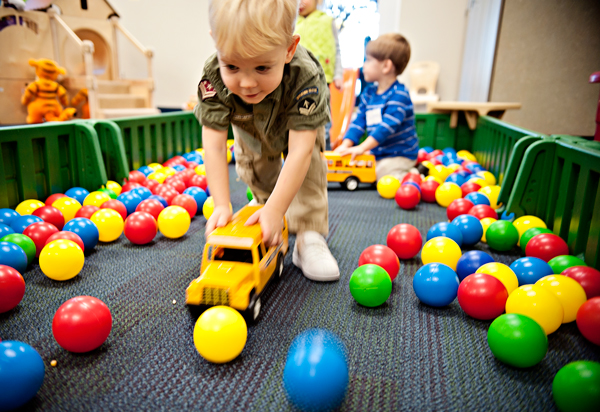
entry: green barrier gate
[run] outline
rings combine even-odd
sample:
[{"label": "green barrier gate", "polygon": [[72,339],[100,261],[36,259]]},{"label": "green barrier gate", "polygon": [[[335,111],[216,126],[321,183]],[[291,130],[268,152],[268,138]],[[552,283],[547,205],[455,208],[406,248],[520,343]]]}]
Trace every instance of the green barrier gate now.
[{"label": "green barrier gate", "polygon": [[128,176],[130,171],[120,130],[114,122],[108,121],[87,121],[94,128],[97,134],[108,179],[118,182],[120,185]]}]

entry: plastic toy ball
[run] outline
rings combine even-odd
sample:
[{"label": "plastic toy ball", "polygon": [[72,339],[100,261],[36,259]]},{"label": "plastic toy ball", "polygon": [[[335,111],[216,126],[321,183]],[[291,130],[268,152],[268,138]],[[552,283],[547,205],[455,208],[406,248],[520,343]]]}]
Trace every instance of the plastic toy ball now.
[{"label": "plastic toy ball", "polygon": [[19,246],[13,243],[8,242],[4,241],[0,241],[0,265],[8,266],[16,270],[20,273],[24,273],[26,271],[28,263],[28,259],[26,254],[24,250]]},{"label": "plastic toy ball", "polygon": [[171,202],[171,206],[180,206],[184,208],[188,213],[191,218],[195,216],[197,211],[197,204],[193,197],[189,195],[185,194],[181,194],[174,197]]},{"label": "plastic toy ball", "polygon": [[[423,181],[423,182],[432,180],[436,182],[440,185],[445,182],[443,180],[437,177],[433,176],[427,176]],[[423,164],[427,163],[428,162],[424,162]]]},{"label": "plastic toy ball", "polygon": [[100,236],[98,228],[90,219],[82,218],[76,218],[66,224],[63,231],[71,232],[76,234],[80,237],[83,242],[85,247],[84,250],[89,251],[95,248],[99,240],[99,236]]},{"label": "plastic toy ball", "polygon": [[600,404],[600,370],[600,363],[591,361],[577,361],[568,364],[561,368],[555,376],[552,385],[552,391],[554,400],[559,410],[563,412],[592,412],[597,411]]},{"label": "plastic toy ball", "polygon": [[82,270],[84,263],[84,257],[83,250],[73,241],[62,239],[50,242],[45,246],[40,254],[39,259],[40,268],[47,277],[54,280],[61,281],[68,280],[74,277]]},{"label": "plastic toy ball", "polygon": [[457,156],[460,158],[471,161],[476,161],[476,159],[474,155],[468,151],[466,150],[461,150],[457,152]]},{"label": "plastic toy ball", "polygon": [[503,314],[493,321],[488,330],[487,339],[489,347],[492,352],[497,359],[511,366],[519,368],[527,368],[535,365],[542,361],[547,352],[548,346],[548,339],[544,330],[535,320],[527,316],[520,314]]},{"label": "plastic toy ball", "polygon": [[13,309],[15,307],[21,302],[25,292],[25,281],[19,272],[13,268],[5,265],[0,265],[0,313],[3,313]]},{"label": "plastic toy ball", "polygon": [[194,345],[201,356],[209,362],[218,363],[226,363],[236,358],[242,351],[245,345],[247,338],[247,326],[245,321],[241,314],[231,307],[223,306],[216,306],[204,311],[195,324],[193,335]]},{"label": "plastic toy ball", "polygon": [[31,238],[24,234],[12,233],[13,234],[6,235],[1,238],[0,237],[0,241],[13,243],[21,248],[25,252],[27,259],[27,263],[28,265],[32,263],[36,256],[36,245]]},{"label": "plastic toy ball", "polygon": [[468,177],[468,182],[471,182],[476,184],[480,186],[481,188],[488,187],[489,185],[485,180],[481,178],[476,175],[472,175]]},{"label": "plastic toy ball", "polygon": [[207,199],[207,196],[205,191],[199,187],[190,187],[184,190],[183,194],[190,195],[195,200],[197,208],[196,215],[202,214],[202,208],[204,204]]},{"label": "plastic toy ball", "polygon": [[388,274],[392,281],[396,278],[400,268],[400,262],[395,252],[390,248],[384,245],[373,245],[366,248],[361,254],[359,258],[358,265],[361,266],[367,264],[374,264],[383,268]]},{"label": "plastic toy ball", "polygon": [[486,240],[491,249],[504,252],[511,250],[515,245],[516,247],[519,238],[517,229],[516,229],[511,222],[504,220],[498,220],[489,226],[486,232]]},{"label": "plastic toy ball", "polygon": [[161,164],[157,163],[152,163],[148,165],[146,165],[150,168],[155,171],[162,169],[163,166]]},{"label": "plastic toy ball", "polygon": [[160,183],[162,184],[166,180],[167,176],[166,174],[160,171],[156,171],[147,176],[147,179],[155,180]]},{"label": "plastic toy ball", "polygon": [[492,223],[496,222],[497,219],[487,217],[480,220],[483,230],[483,234],[481,240],[482,242],[487,243],[486,234],[487,230]]},{"label": "plastic toy ball", "polygon": [[421,258],[424,265],[431,263],[441,263],[448,266],[454,271],[456,269],[458,261],[462,254],[461,249],[455,241],[446,237],[435,237],[425,243],[421,252]]},{"label": "plastic toy ball", "polygon": [[457,184],[449,182],[445,182],[436,189],[435,196],[436,200],[439,205],[443,207],[448,207],[453,201],[462,197],[462,192],[460,188]]},{"label": "plastic toy ball", "polygon": [[0,223],[6,225],[10,227],[13,220],[21,215],[18,214],[18,213],[11,209],[5,208],[1,209],[0,210]]},{"label": "plastic toy ball", "polygon": [[600,345],[600,297],[593,297],[585,302],[579,309],[577,313],[576,320],[578,328],[585,338],[596,345]]},{"label": "plastic toy ball", "polygon": [[517,230],[519,234],[519,240],[526,231],[532,228],[542,228],[546,229],[547,227],[544,221],[535,216],[527,215],[518,218],[514,220],[513,224]]},{"label": "plastic toy ball", "polygon": [[164,198],[167,202],[170,206],[170,204],[173,198],[179,194],[173,187],[167,184],[165,184],[158,187],[157,186],[156,193]]},{"label": "plastic toy ball", "polygon": [[65,223],[68,222],[75,217],[75,215],[79,209],[83,206],[76,200],[66,196],[58,199],[51,205],[58,209],[62,213],[65,220]]},{"label": "plastic toy ball", "polygon": [[203,213],[204,218],[208,221],[214,211],[214,199],[210,195],[205,202],[202,209]]},{"label": "plastic toy ball", "polygon": [[534,284],[544,288],[554,294],[560,302],[563,308],[563,319],[562,323],[569,323],[576,320],[577,312],[581,306],[587,299],[585,292],[581,285],[574,280],[566,276],[560,275],[551,275],[540,279]]},{"label": "plastic toy ball", "polygon": [[439,164],[429,169],[429,175],[437,178],[443,181],[451,174],[451,173],[452,172],[443,165]]},{"label": "plastic toy ball", "polygon": [[459,278],[462,281],[467,277],[472,274],[476,273],[477,269],[485,264],[494,262],[494,259],[488,254],[482,251],[474,250],[466,252],[462,255],[458,261],[456,271]]},{"label": "plastic toy ball", "polygon": [[110,196],[103,192],[97,191],[93,191],[95,192],[92,192],[87,196],[83,202],[83,206],[91,205],[99,207],[104,203],[110,200],[111,200]]},{"label": "plastic toy ball", "polygon": [[121,195],[122,194],[132,191],[130,190],[132,190],[137,187],[141,187],[142,185],[138,183],[134,182],[126,182],[122,187]]},{"label": "plastic toy ball", "polygon": [[124,227],[124,222],[122,216],[117,212],[111,209],[101,209],[93,214],[90,220],[97,226],[99,233],[99,240],[103,242],[111,242],[119,238],[123,231]]},{"label": "plastic toy ball", "polygon": [[435,307],[441,307],[449,305],[457,296],[459,281],[458,277],[454,271],[449,266],[439,263],[429,263],[420,268],[416,273],[413,279],[413,289],[418,299],[424,304]]},{"label": "plastic toy ball", "polygon": [[128,177],[128,181],[134,182],[142,184],[146,179],[146,175],[140,171],[136,170],[134,170],[129,173]]},{"label": "plastic toy ball", "polygon": [[510,268],[510,267],[504,264],[495,262],[485,264],[476,270],[476,273],[484,273],[495,277],[503,283],[507,290],[510,295],[514,290],[518,288],[518,279],[516,275]]},{"label": "plastic toy ball", "polygon": [[402,178],[401,183],[411,182],[411,181],[415,183],[420,186],[421,185],[423,180],[420,175],[421,174],[411,172],[409,173],[408,173]]},{"label": "plastic toy ball", "polygon": [[34,242],[36,249],[36,257],[39,257],[41,251],[46,244],[46,240],[52,235],[58,232],[58,229],[54,225],[44,222],[39,222],[31,225],[26,228],[23,234],[28,237]]},{"label": "plastic toy ball", "polygon": [[472,193],[476,193],[480,188],[481,190],[481,186],[476,183],[471,181],[467,181],[461,185],[461,189],[463,197],[465,197],[469,194]]},{"label": "plastic toy ball", "polygon": [[545,234],[543,233],[552,234],[554,233],[550,230],[545,228],[533,228],[526,230],[520,237],[519,244],[523,253],[525,253],[527,244],[531,239],[539,234]]},{"label": "plastic toy ball", "polygon": [[89,191],[83,188],[79,187],[73,187],[65,192],[65,195],[76,200],[81,204],[83,204],[83,203],[86,198],[90,193]]},{"label": "plastic toy ball", "polygon": [[482,178],[490,185],[496,185],[497,181],[495,177],[491,172],[487,171],[479,171],[481,172],[477,172],[476,175]]},{"label": "plastic toy ball", "polygon": [[448,222],[440,222],[435,224],[431,227],[427,233],[427,241],[440,236],[449,238],[453,240],[460,246],[462,246],[463,240],[462,233],[458,227]]},{"label": "plastic toy ball", "polygon": [[128,215],[134,212],[139,204],[144,200],[141,197],[132,191],[128,191],[119,195],[117,198],[118,201],[122,202],[126,209]]},{"label": "plastic toy ball", "polygon": [[419,192],[419,196],[420,198],[421,190],[420,184],[417,183],[417,182],[410,180],[402,183],[401,182],[401,186],[408,185],[410,185],[416,188]]},{"label": "plastic toy ball", "polygon": [[419,231],[415,226],[408,224],[397,224],[387,234],[386,242],[387,246],[395,252],[399,259],[411,259],[419,253],[423,244],[421,233]]},{"label": "plastic toy ball", "polygon": [[43,382],[45,373],[44,363],[41,357],[37,351],[26,343],[15,341],[2,341],[0,345],[0,387],[3,389],[0,392],[0,404],[3,410],[13,410],[23,405],[36,395]]},{"label": "plastic toy ball", "polygon": [[247,187],[246,194],[248,201],[249,201],[253,200],[254,197],[250,188],[251,187]]},{"label": "plastic toy ball", "polygon": [[563,271],[562,274],[576,280],[583,288],[588,299],[591,299],[600,295],[600,271],[590,267],[584,266],[573,266]]},{"label": "plastic toy ball", "polygon": [[55,339],[61,347],[71,352],[79,353],[83,353],[91,351],[99,347],[105,342],[109,335],[112,327],[112,316],[109,309],[105,303],[95,297],[87,296],[79,296],[70,299],[65,302],[59,307],[54,316],[52,324],[52,331]]},{"label": "plastic toy ball", "polygon": [[562,274],[563,271],[571,267],[578,266],[587,266],[584,261],[574,256],[570,255],[561,255],[555,257],[551,259],[548,263],[552,269],[554,274]]},{"label": "plastic toy ball", "polygon": [[148,213],[153,216],[156,221],[160,213],[165,207],[158,200],[154,199],[148,199],[141,202],[136,208],[136,212],[144,212]]},{"label": "plastic toy ball", "polygon": [[283,385],[289,400],[299,411],[329,411],[338,408],[342,403],[346,394],[349,380],[348,364],[344,344],[335,334],[323,329],[309,329],[296,336],[289,348],[283,374]]},{"label": "plastic toy ball", "polygon": [[[50,195],[46,200],[45,203],[46,206],[52,206],[54,202],[55,201],[60,198],[62,197],[66,197],[64,194],[60,193]],[[0,220],[1,222],[1,218],[0,216]],[[0,210],[2,210],[1,208]]]},{"label": "plastic toy ball", "polygon": [[536,257],[548,262],[557,256],[569,254],[568,246],[564,240],[555,234],[539,234],[534,237],[528,242],[525,250],[526,256],[531,256]]},{"label": "plastic toy ball", "polygon": [[117,196],[121,194],[122,188],[117,182],[112,181],[108,180],[110,181],[107,181],[106,188],[112,190]]},{"label": "plastic toy ball", "polygon": [[553,273],[552,269],[548,263],[540,259],[533,257],[525,257],[516,260],[510,265],[510,269],[514,272],[517,277],[520,286],[528,284],[534,284],[543,277],[552,275]]},{"label": "plastic toy ball", "polygon": [[205,166],[204,164],[200,164],[194,169],[197,175],[201,175],[205,176],[206,175]]},{"label": "plastic toy ball", "polygon": [[[137,187],[131,190],[130,193],[139,196],[142,200],[146,200],[147,199],[153,194],[149,188],[145,187],[141,186],[143,187]],[[182,186],[182,192],[185,188],[185,184],[182,183],[184,182],[178,181]]]},{"label": "plastic toy ball", "polygon": [[191,222],[190,216],[186,210],[180,206],[169,206],[162,211],[159,215],[158,222],[158,227],[163,236],[173,239],[179,238],[186,234],[190,226]]},{"label": "plastic toy ball", "polygon": [[392,288],[392,282],[390,277],[386,270],[380,266],[375,264],[364,264],[356,269],[352,274],[349,285],[351,294],[358,303],[364,306],[371,307],[381,306],[390,296]]},{"label": "plastic toy ball", "polygon": [[460,215],[466,214],[474,207],[473,203],[468,200],[462,198],[458,198],[460,199],[453,200],[451,204],[447,207],[446,213],[449,220],[451,221]]},{"label": "plastic toy ball", "polygon": [[206,176],[200,175],[194,174],[196,175],[191,176],[189,181],[189,185],[192,186],[196,186],[201,188],[206,191],[207,185],[207,183]]},{"label": "plastic toy ball", "polygon": [[152,195],[146,200],[156,200],[160,202],[163,206],[164,207],[166,208],[168,205],[167,201],[161,196],[157,195]]},{"label": "plastic toy ball", "polygon": [[[463,185],[466,181],[466,178],[459,174],[455,173],[451,173],[445,180],[445,182],[449,182],[457,184],[459,187]],[[450,169],[450,167],[447,168]]]},{"label": "plastic toy ball", "polygon": [[498,209],[501,205],[502,204],[498,204],[498,199],[500,191],[500,186],[495,185],[493,186],[481,187],[483,188],[479,190],[479,193],[481,193],[488,197],[488,198],[490,202],[490,206],[494,209]]},{"label": "plastic toy ball", "polygon": [[556,331],[562,323],[564,315],[562,305],[555,295],[546,289],[538,285],[524,285],[509,293],[505,309],[506,313],[515,313],[524,315],[529,317],[536,321],[544,330],[547,336]]},{"label": "plastic toy ball", "polygon": [[498,220],[498,215],[496,211],[489,206],[482,204],[474,205],[471,209],[466,212],[467,213],[474,216],[480,220],[487,218],[493,218],[494,220]]},{"label": "plastic toy ball", "polygon": [[490,206],[490,201],[487,196],[479,192],[472,192],[468,194],[464,197],[464,198],[470,201],[475,205],[485,205]]},{"label": "plastic toy ball", "polygon": [[59,210],[52,206],[44,206],[37,209],[32,214],[39,217],[44,221],[53,225],[59,230],[63,229],[65,222],[64,217]]},{"label": "plastic toy ball", "polygon": [[435,194],[437,189],[440,185],[440,183],[432,179],[428,180],[422,181],[421,188],[421,192],[422,200],[425,202],[431,203],[435,202]]},{"label": "plastic toy ball", "polygon": [[395,200],[399,207],[405,210],[413,209],[417,206],[420,201],[421,197],[420,190],[414,186],[410,184],[410,182],[400,186],[397,191],[395,195]]},{"label": "plastic toy ball", "polygon": [[31,215],[23,215],[25,216],[20,216],[16,218],[12,221],[11,226],[15,233],[23,233],[26,228],[31,225],[38,222],[44,222],[41,218]]},{"label": "plastic toy ball", "polygon": [[146,244],[152,241],[156,235],[158,230],[158,226],[156,220],[151,214],[141,211],[143,212],[135,212],[128,217],[125,221],[124,228],[124,233],[128,240],[135,244],[141,245]]},{"label": "plastic toy ball", "polygon": [[388,199],[393,199],[396,193],[400,186],[400,181],[396,178],[390,175],[386,175],[381,178],[377,183],[377,190],[381,197]]},{"label": "plastic toy ball", "polygon": [[3,224],[0,223],[0,238],[1,238],[7,235],[15,233],[13,229],[10,226]]},{"label": "plastic toy ball", "polygon": [[32,215],[35,210],[45,205],[44,203],[38,200],[34,199],[29,199],[21,202],[15,209],[15,211],[21,215]]},{"label": "plastic toy ball", "polygon": [[498,279],[486,274],[479,274],[475,273],[468,276],[460,283],[457,294],[458,301],[461,307],[466,314],[476,319],[483,320],[487,320],[494,319],[503,314],[508,296],[508,292],[502,283]]},{"label": "plastic toy ball", "polygon": [[75,218],[83,218],[90,219],[93,214],[97,211],[101,209],[100,208],[96,206],[88,205],[90,206],[84,206],[80,209],[79,209],[75,215]]},{"label": "plastic toy ball", "polygon": [[76,243],[84,252],[85,250],[85,246],[81,238],[76,234],[72,232],[64,231],[60,231],[50,236],[46,241],[46,245],[55,240],[63,239],[72,241]]},{"label": "plastic toy ball", "polygon": [[483,227],[480,222],[475,216],[464,214],[459,216],[452,220],[452,225],[456,226],[461,232],[463,240],[463,244],[469,246],[473,245],[480,241],[483,235]]},{"label": "plastic toy ball", "polygon": [[97,191],[107,194],[111,199],[115,199],[117,198],[117,194],[113,191],[107,188],[101,188]]},{"label": "plastic toy ball", "polygon": [[124,204],[120,201],[116,199],[111,199],[101,205],[101,209],[111,209],[119,213],[123,219],[124,220],[126,219],[128,214],[127,209]]}]

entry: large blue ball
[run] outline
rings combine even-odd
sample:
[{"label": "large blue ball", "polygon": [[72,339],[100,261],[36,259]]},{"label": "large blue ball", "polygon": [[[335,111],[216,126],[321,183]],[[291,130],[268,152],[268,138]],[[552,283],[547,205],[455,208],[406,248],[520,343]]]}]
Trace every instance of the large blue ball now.
[{"label": "large blue ball", "polygon": [[22,274],[26,271],[28,263],[27,256],[24,250],[19,246],[11,242],[1,241],[0,244],[0,265],[10,266]]},{"label": "large blue ball", "polygon": [[12,209],[6,208],[2,208],[4,209],[0,209],[0,223],[10,226],[12,221],[16,218],[20,216],[20,214],[19,213]]},{"label": "large blue ball", "polygon": [[29,345],[18,341],[5,341],[0,343],[0,410],[11,410],[19,407],[23,405],[36,395],[42,384],[44,379],[45,370],[43,361],[38,352]]},{"label": "large blue ball", "polygon": [[79,187],[75,187],[68,189],[65,193],[66,196],[72,198],[76,200],[81,204],[83,205],[85,198],[89,195],[89,191],[83,188]]},{"label": "large blue ball", "polygon": [[338,407],[343,401],[346,393],[349,380],[348,367],[344,345],[337,336],[327,330],[319,329],[309,329],[297,336],[293,341],[288,352],[283,374],[283,384],[289,399],[299,410],[321,411],[330,410]]},{"label": "large blue ball", "polygon": [[86,251],[92,250],[97,244],[99,240],[99,231],[97,227],[90,219],[84,218],[75,218],[66,223],[62,230],[70,232],[77,234],[81,238],[84,245],[85,252]]},{"label": "large blue ball", "polygon": [[459,247],[462,246],[463,241],[463,237],[461,232],[458,227],[455,226],[448,222],[440,222],[435,224],[431,227],[427,233],[427,241],[433,238],[441,236],[449,238],[453,240],[457,243]]},{"label": "large blue ball", "polygon": [[[116,199],[120,201],[125,205],[128,215],[134,213],[137,207],[143,200],[139,195],[132,190],[121,194]],[[151,196],[147,197],[150,198]]]},{"label": "large blue ball", "polygon": [[523,257],[513,262],[510,267],[516,275],[520,286],[530,284],[534,284],[543,277],[555,274],[549,264],[541,259],[534,257]]},{"label": "large blue ball", "polygon": [[460,281],[456,273],[447,265],[440,263],[430,263],[425,265],[418,270],[413,278],[413,288],[416,295],[421,302],[430,306],[439,307],[448,306],[457,297],[457,293]]},{"label": "large blue ball", "polygon": [[172,166],[172,168],[178,172],[180,172],[186,169],[186,167],[180,164],[177,165]]},{"label": "large blue ball", "polygon": [[15,233],[14,230],[14,229],[6,224],[0,223],[0,239],[5,236],[11,234]]},{"label": "large blue ball", "polygon": [[207,198],[206,192],[200,187],[193,186],[184,190],[183,194],[191,195],[195,201],[197,205],[197,210],[196,214],[198,215],[202,214],[202,208]]},{"label": "large blue ball", "polygon": [[466,214],[458,216],[452,220],[452,225],[456,226],[461,232],[463,239],[463,244],[469,246],[473,245],[480,241],[483,235],[483,227],[480,221],[474,216]]},{"label": "large blue ball", "polygon": [[421,150],[423,150],[428,153],[431,153],[434,149],[432,147],[428,146],[424,147],[422,147]]},{"label": "large blue ball", "polygon": [[150,174],[154,172],[155,171],[151,168],[147,166],[143,166],[138,169],[138,171],[139,171],[145,175],[146,177],[150,175]]},{"label": "large blue ball", "polygon": [[445,180],[445,182],[449,182],[457,184],[459,186],[460,186],[466,182],[466,178],[461,175],[457,173],[451,173]]},{"label": "large blue ball", "polygon": [[476,272],[477,269],[485,264],[494,262],[495,260],[488,254],[482,251],[476,250],[466,252],[459,258],[456,271],[460,281],[464,280],[468,276]]},{"label": "large blue ball", "polygon": [[27,227],[34,223],[43,222],[43,221],[40,217],[32,215],[25,215],[15,218],[11,223],[11,227],[14,231],[16,233],[22,234]]},{"label": "large blue ball", "polygon": [[442,151],[444,154],[448,156],[457,157],[457,152],[454,148],[450,147],[445,147],[447,148],[442,149]]},{"label": "large blue ball", "polygon": [[145,200],[152,196],[152,192],[146,187],[140,186],[142,187],[136,187],[129,191],[129,193],[138,195],[142,200]]},{"label": "large blue ball", "polygon": [[474,205],[479,205],[481,204],[490,206],[491,205],[490,201],[488,197],[482,193],[476,192],[472,192],[467,194],[464,198],[467,200],[471,201]]}]

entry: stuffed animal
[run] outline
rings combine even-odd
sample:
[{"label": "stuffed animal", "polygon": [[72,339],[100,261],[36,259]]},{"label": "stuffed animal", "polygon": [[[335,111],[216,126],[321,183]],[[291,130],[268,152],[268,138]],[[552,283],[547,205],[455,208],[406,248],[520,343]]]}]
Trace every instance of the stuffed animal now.
[{"label": "stuffed animal", "polygon": [[83,102],[81,110],[81,119],[89,119],[90,115],[88,97],[88,92],[87,88],[82,88],[75,96],[71,101],[71,105],[75,107],[79,105],[79,104]]}]

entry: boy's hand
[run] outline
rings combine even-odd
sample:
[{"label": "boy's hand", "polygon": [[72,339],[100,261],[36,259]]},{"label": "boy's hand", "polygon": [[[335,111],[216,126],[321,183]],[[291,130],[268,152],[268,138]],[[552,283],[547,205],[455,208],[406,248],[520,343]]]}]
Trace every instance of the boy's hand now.
[{"label": "boy's hand", "polygon": [[351,156],[350,162],[354,160],[356,156],[361,155],[366,151],[359,145],[357,146],[343,148],[339,147],[337,148],[341,150],[336,150],[339,154],[343,156],[348,154],[352,155]]},{"label": "boy's hand", "polygon": [[267,205],[260,209],[251,216],[250,216],[244,226],[249,226],[256,223],[260,223],[264,243],[267,248],[271,246],[279,244],[283,240],[282,236],[283,222],[283,215],[279,212],[271,210]]},{"label": "boy's hand", "polygon": [[232,213],[229,206],[216,206],[211,216],[207,222],[205,229],[205,235],[208,235],[218,227],[226,226],[232,217]]},{"label": "boy's hand", "polygon": [[343,79],[341,78],[337,78],[333,81],[335,86],[338,90],[342,90],[343,84]]}]

